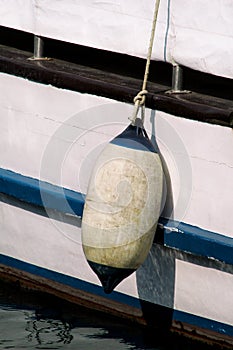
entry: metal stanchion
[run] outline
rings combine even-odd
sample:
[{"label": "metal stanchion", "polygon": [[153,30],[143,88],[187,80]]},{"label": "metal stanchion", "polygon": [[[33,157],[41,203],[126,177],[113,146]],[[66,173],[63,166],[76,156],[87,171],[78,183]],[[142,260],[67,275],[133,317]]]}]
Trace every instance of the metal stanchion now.
[{"label": "metal stanchion", "polygon": [[39,59],[44,58],[44,43],[43,39],[39,36],[36,36],[35,34],[34,39],[34,59]]},{"label": "metal stanchion", "polygon": [[37,61],[44,60],[49,60],[52,58],[44,57],[44,39],[42,37],[35,35],[34,36],[34,50],[33,57],[29,58],[29,60],[39,60]]},{"label": "metal stanchion", "polygon": [[172,77],[172,86],[171,90],[167,91],[167,93],[174,94],[190,93],[190,91],[186,90],[183,89],[183,68],[178,64],[173,64]]}]

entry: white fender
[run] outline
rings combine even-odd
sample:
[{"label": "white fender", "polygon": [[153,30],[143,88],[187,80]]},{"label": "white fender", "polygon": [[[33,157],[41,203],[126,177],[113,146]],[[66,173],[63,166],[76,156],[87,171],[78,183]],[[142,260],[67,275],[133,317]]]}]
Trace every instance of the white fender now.
[{"label": "white fender", "polygon": [[107,145],[98,158],[94,167],[88,187],[82,221],[82,238],[83,248],[87,261],[98,276],[106,293],[110,293],[118,283],[137,269],[143,262],[147,256],[152,244],[160,212],[162,193],[163,174],[161,162],[159,155],[147,137],[144,129],[130,125],[126,130]]}]

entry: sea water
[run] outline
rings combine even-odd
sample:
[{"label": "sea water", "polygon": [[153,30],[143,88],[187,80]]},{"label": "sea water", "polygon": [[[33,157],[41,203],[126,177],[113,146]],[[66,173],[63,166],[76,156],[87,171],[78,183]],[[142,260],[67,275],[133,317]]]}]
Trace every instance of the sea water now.
[{"label": "sea water", "polygon": [[28,349],[55,349],[88,350],[153,350],[210,350],[209,346],[200,344],[183,338],[179,336],[169,335],[161,335],[161,332],[154,330],[149,330],[132,323],[124,322],[120,320],[101,313],[97,313],[79,306],[72,305],[67,302],[43,293],[22,290],[13,285],[7,285],[0,281],[0,349],[15,349],[19,350]]}]

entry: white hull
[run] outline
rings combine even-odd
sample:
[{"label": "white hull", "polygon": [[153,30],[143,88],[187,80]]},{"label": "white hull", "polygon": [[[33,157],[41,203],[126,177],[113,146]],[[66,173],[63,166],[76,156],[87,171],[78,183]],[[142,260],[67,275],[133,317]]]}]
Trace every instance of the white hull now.
[{"label": "white hull", "polygon": [[[161,112],[155,112],[148,109],[146,113],[146,129],[152,136],[156,133],[156,138],[170,177],[170,185],[168,186],[162,216],[168,219],[165,229],[165,244],[171,247],[154,244],[145,263],[139,270],[120,284],[111,296],[104,295],[98,281],[85,260],[81,244],[81,219],[74,215],[69,206],[69,214],[63,213],[50,209],[45,187],[41,200],[46,208],[47,216],[43,214],[39,208],[32,205],[39,203],[28,197],[24,204],[16,199],[21,197],[15,193],[2,192],[13,197],[1,196],[0,219],[1,230],[0,253],[1,272],[7,267],[34,275],[34,283],[39,275],[52,282],[57,281],[67,287],[69,277],[77,290],[75,298],[82,300],[84,290],[97,304],[116,303],[123,311],[129,297],[136,316],[142,318],[141,300],[174,311],[173,321],[196,328],[201,328],[203,332],[212,331],[221,338],[233,337],[233,268],[230,254],[219,256],[219,247],[228,249],[232,245],[233,231],[232,201],[233,183],[232,132],[230,128],[207,124],[180,118]],[[18,77],[2,74],[0,96],[1,158],[2,182],[6,174],[22,174],[22,182],[32,178],[42,181],[38,190],[43,189],[45,181],[51,184],[85,194],[89,177],[96,157],[105,144],[125,128],[133,106],[104,98],[55,88],[32,82]],[[192,247],[185,252],[176,243],[189,235],[194,240],[198,237],[200,245],[206,244],[206,251],[192,251]],[[55,272],[57,277],[53,280],[51,272]],[[182,231],[181,227],[188,231]],[[95,286],[94,290],[89,286]]]},{"label": "white hull", "polygon": [[[0,96],[1,128],[1,168],[10,170],[23,175],[44,181],[85,194],[93,165],[96,157],[107,143],[111,140],[129,124],[128,118],[132,113],[132,105],[97,96],[74,92],[36,83],[17,77],[6,74],[1,74],[1,92]],[[232,129],[180,118],[158,111],[146,109],[145,127],[153,140],[155,136],[169,174],[171,184],[167,189],[169,197],[164,209],[162,216],[202,228],[209,231],[233,238],[232,196],[233,190],[232,175],[233,159],[232,152],[233,146]]]}]

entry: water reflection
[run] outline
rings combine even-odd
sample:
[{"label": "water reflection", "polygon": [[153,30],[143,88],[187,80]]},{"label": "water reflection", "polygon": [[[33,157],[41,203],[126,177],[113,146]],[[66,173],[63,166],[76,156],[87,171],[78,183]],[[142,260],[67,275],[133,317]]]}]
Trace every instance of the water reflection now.
[{"label": "water reflection", "polygon": [[[106,350],[110,350],[150,349],[136,345],[141,335],[139,331],[126,325],[114,321],[108,317],[99,316],[83,308],[78,307],[70,308],[70,306],[62,302],[54,308],[54,305],[47,307],[35,305],[37,309],[31,309],[25,310],[26,305],[18,304],[9,304],[9,300],[3,301],[0,294],[0,349],[15,349],[19,350],[26,349],[69,349],[74,350],[78,349],[87,350]],[[33,305],[27,305],[30,309]]]},{"label": "water reflection", "polygon": [[191,340],[185,340],[181,337],[168,334],[165,335],[155,329],[152,330],[143,328],[112,318],[108,315],[93,312],[82,307],[75,306],[56,298],[44,294],[38,293],[27,292],[13,288],[4,287],[0,280],[0,349],[15,349],[19,350],[36,349],[103,350],[195,350],[209,350],[210,346],[193,343]]},{"label": "water reflection", "polygon": [[59,344],[70,344],[73,338],[71,334],[71,330],[70,325],[66,322],[58,320],[46,319],[36,319],[27,321],[25,330],[29,333],[27,337],[28,342],[32,342],[36,341],[39,346],[38,348],[44,348],[45,345],[48,346]]}]

